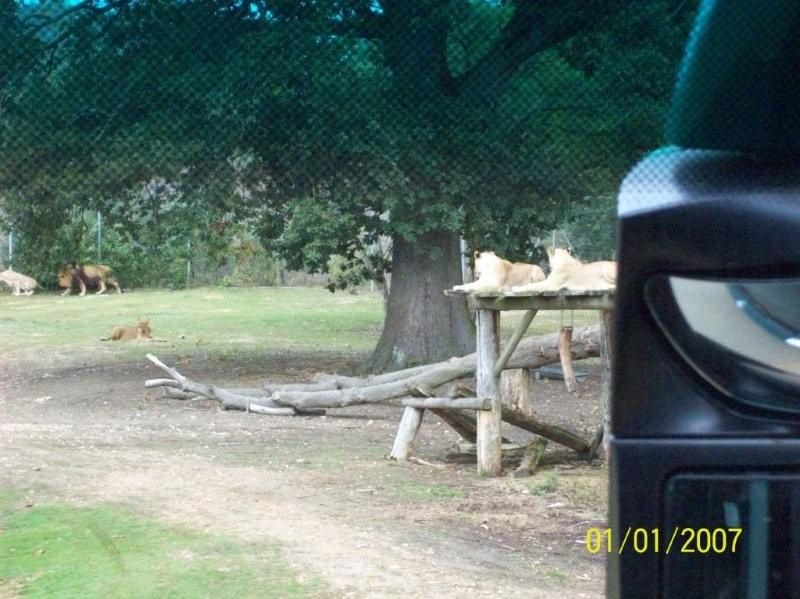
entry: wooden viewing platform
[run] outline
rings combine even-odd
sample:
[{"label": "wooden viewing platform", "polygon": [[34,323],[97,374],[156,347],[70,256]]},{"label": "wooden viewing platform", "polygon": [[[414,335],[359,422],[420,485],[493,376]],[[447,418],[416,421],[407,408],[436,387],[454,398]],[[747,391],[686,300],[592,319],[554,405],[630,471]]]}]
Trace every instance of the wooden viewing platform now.
[{"label": "wooden viewing platform", "polygon": [[473,299],[476,309],[501,311],[520,310],[613,310],[614,290],[571,290],[567,289],[557,291],[534,291],[517,293],[507,292],[471,292],[448,290],[444,291],[445,295],[452,296],[469,296]]},{"label": "wooden viewing platform", "polygon": [[[575,290],[566,289],[557,291],[534,291],[521,293],[503,292],[470,292],[447,290],[443,293],[449,296],[469,295],[476,309],[477,399],[483,407],[488,400],[488,409],[477,410],[477,464],[479,473],[494,476],[500,475],[502,471],[502,412],[500,396],[500,376],[505,366],[539,310],[598,310],[600,314],[601,340],[603,429],[608,432],[608,403],[610,375],[610,324],[615,294],[614,290]],[[501,353],[499,338],[500,312],[523,309],[526,313]]]}]

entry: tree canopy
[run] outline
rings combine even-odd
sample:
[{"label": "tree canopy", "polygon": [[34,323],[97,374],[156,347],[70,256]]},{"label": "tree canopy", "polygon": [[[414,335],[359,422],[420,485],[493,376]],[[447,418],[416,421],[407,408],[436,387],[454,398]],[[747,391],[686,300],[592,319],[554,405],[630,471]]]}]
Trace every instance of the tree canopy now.
[{"label": "tree canopy", "polygon": [[[311,200],[328,221],[301,241],[293,227],[279,245],[308,266],[321,267],[328,256],[295,250],[323,235],[332,249],[346,252],[363,231],[410,236],[441,228],[465,230],[470,239],[518,256],[531,253],[530,233],[558,223],[570,201],[613,190],[622,172],[643,152],[658,143],[663,112],[685,36],[689,12],[681,2],[556,2],[426,1],[411,3],[362,1],[270,2],[259,3],[134,1],[25,4],[4,0],[2,14],[10,52],[3,51],[2,188],[9,199],[11,218],[21,226],[46,208],[50,217],[69,206],[100,207],[156,178],[166,180],[214,210],[254,209],[266,239],[278,239],[295,214],[300,221]],[[16,212],[13,197],[25,198],[26,211]]]}]

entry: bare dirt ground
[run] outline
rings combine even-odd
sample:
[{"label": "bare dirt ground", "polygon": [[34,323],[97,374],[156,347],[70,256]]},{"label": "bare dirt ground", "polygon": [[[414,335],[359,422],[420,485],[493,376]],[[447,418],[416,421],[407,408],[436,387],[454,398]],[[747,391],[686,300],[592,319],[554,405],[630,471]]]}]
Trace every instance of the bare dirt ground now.
[{"label": "bare dirt ground", "polygon": [[[600,463],[547,467],[531,479],[478,477],[474,464],[446,464],[439,458],[459,438],[432,414],[426,415],[416,455],[433,465],[386,461],[400,416],[400,408],[382,405],[330,411],[326,417],[271,417],[220,411],[214,402],[163,400],[159,391],[144,390],[143,381],[160,375],[145,363],[108,367],[61,368],[43,356],[40,365],[24,368],[0,364],[0,486],[23,490],[27,503],[63,502],[81,505],[112,501],[140,514],[200,530],[232,536],[246,542],[277,541],[295,569],[321,578],[327,585],[326,595],[353,597],[603,597],[604,556],[587,554],[583,541],[588,527],[605,525],[606,470]],[[316,371],[344,371],[354,364],[346,359],[273,354],[247,363],[186,360],[176,366],[191,378],[242,387],[266,380],[281,382],[307,380]],[[568,395],[559,381],[536,383],[537,410],[542,418],[589,436],[599,422],[598,377],[594,372],[576,395]]]}]

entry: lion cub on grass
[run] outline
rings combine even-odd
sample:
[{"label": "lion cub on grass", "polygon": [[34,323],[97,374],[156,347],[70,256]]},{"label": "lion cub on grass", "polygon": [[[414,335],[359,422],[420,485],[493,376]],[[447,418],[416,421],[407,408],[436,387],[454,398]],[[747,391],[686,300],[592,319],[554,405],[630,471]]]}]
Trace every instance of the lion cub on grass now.
[{"label": "lion cub on grass", "polygon": [[507,289],[515,285],[519,285],[545,280],[545,275],[541,268],[536,265],[521,263],[512,263],[499,257],[493,252],[482,252],[476,251],[474,255],[475,259],[475,267],[474,271],[475,281],[467,284],[454,286],[452,290],[472,291],[476,292],[487,291],[499,291]]},{"label": "lion cub on grass", "polygon": [[113,340],[153,340],[152,330],[149,323],[149,319],[145,320],[140,319],[135,326],[127,326],[115,327],[112,331],[110,337],[101,339],[102,341]]},{"label": "lion cub on grass", "polygon": [[567,288],[578,290],[607,290],[614,289],[616,285],[617,263],[613,261],[601,261],[584,264],[574,257],[566,249],[557,248],[548,250],[551,271],[547,278],[543,281],[512,287],[512,292],[518,292],[550,290],[554,291]]}]

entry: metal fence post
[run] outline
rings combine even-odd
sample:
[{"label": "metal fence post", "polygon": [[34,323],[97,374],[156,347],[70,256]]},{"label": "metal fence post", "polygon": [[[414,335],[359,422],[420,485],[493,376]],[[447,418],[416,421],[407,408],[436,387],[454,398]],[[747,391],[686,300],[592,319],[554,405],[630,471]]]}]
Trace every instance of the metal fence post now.
[{"label": "metal fence post", "polygon": [[191,239],[187,239],[187,249],[186,272],[186,289],[189,289],[190,285],[191,271]]},{"label": "metal fence post", "polygon": [[99,210],[97,212],[97,230],[96,234],[97,256],[97,261],[99,264],[102,260],[101,248],[102,238],[102,227],[101,214]]}]

